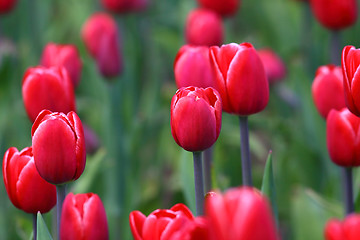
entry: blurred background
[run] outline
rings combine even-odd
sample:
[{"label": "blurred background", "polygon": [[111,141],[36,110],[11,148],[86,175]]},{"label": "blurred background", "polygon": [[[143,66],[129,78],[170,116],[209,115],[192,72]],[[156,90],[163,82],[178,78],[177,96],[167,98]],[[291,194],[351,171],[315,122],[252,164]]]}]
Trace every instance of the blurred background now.
[{"label": "blurred background", "polygon": [[[113,15],[119,27],[125,69],[120,76],[109,81],[99,74],[95,62],[86,50],[80,35],[82,26],[89,16],[98,11],[106,11],[97,0],[19,0],[13,11],[0,16],[0,153],[4,154],[9,147],[23,148],[31,145],[31,124],[25,112],[21,92],[22,77],[28,67],[38,65],[43,47],[49,42],[77,45],[83,62],[82,79],[76,91],[77,111],[82,121],[97,134],[100,147],[87,156],[87,165],[83,174],[78,180],[70,185],[69,190],[77,193],[92,192],[97,193],[105,204],[110,230],[110,239],[132,239],[128,221],[129,212],[140,209],[146,215],[158,208],[169,208],[176,203],[183,202],[195,213],[192,154],[179,147],[172,138],[170,126],[170,101],[176,90],[173,69],[173,63],[177,52],[184,43],[184,27],[187,14],[198,5],[195,0],[152,0],[147,8],[140,12]],[[254,185],[260,189],[265,163],[269,150],[273,151],[273,163],[279,214],[279,225],[282,239],[323,239],[323,228],[326,220],[332,217],[343,218],[340,177],[340,171],[330,160],[326,149],[325,122],[316,111],[311,95],[311,84],[318,66],[330,63],[330,32],[325,29],[313,18],[307,2],[292,0],[243,0],[239,10],[235,16],[225,19],[225,43],[251,42],[256,49],[270,47],[283,59],[287,69],[287,76],[280,82],[270,86],[270,102],[263,112],[249,117],[250,135]],[[240,143],[238,117],[224,113],[221,134],[213,149],[214,157],[213,186],[222,191],[241,184]],[[4,185],[0,183],[0,239],[29,239],[32,228],[31,216],[15,208],[7,196]],[[359,47],[359,23],[341,32],[341,46],[352,45]],[[355,197],[359,191],[360,178],[355,169],[354,176]],[[52,230],[54,210],[44,216],[48,226]]]}]

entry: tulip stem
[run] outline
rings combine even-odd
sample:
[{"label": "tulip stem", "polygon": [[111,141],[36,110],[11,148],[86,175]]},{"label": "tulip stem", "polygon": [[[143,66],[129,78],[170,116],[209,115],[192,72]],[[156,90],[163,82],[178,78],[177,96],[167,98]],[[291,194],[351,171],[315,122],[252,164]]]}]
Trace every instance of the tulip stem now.
[{"label": "tulip stem", "polygon": [[210,191],[211,191],[212,187],[211,175],[212,163],[213,147],[210,147],[204,151],[203,165],[204,185],[204,192],[206,193]]},{"label": "tulip stem", "polygon": [[202,158],[202,152],[193,152],[194,170],[195,190],[196,211],[196,215],[199,216],[203,215],[204,195],[204,186],[203,177]]},{"label": "tulip stem", "polygon": [[33,240],[36,240],[37,238],[37,215],[35,212],[32,217],[33,217]]},{"label": "tulip stem", "polygon": [[240,122],[240,126],[241,146],[241,155],[242,169],[242,173],[243,185],[246,186],[252,186],[252,181],[251,164],[250,155],[249,138],[248,121],[248,117],[246,116],[240,116],[239,118]]},{"label": "tulip stem", "polygon": [[343,167],[342,169],[343,187],[344,191],[344,195],[345,211],[346,215],[348,215],[354,212],[353,190],[352,172],[352,168],[350,167]]},{"label": "tulip stem", "polygon": [[63,185],[56,185],[57,199],[57,236],[58,238],[56,239],[60,240],[60,229],[61,215],[63,203],[66,195],[66,184],[61,184]]},{"label": "tulip stem", "polygon": [[331,62],[336,65],[340,65],[341,63],[341,50],[342,52],[341,45],[341,36],[339,31],[332,31],[331,34],[331,52],[330,50],[331,58]]}]

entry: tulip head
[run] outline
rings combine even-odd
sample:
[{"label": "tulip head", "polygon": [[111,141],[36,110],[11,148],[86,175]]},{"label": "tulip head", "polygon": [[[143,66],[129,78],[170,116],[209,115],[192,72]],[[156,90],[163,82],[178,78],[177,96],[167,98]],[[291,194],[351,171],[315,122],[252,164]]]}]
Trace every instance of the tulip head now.
[{"label": "tulip head", "polygon": [[282,60],[273,50],[266,48],[257,51],[260,58],[261,59],[264,66],[265,71],[270,84],[273,83],[277,82],[281,80],[285,77],[286,73],[286,69],[285,65]]},{"label": "tulip head", "polygon": [[9,12],[13,9],[17,2],[17,0],[1,0],[0,3],[0,14],[4,14]]},{"label": "tulip head", "polygon": [[325,240],[356,240],[359,238],[360,232],[360,214],[359,214],[354,213],[349,215],[342,221],[335,219],[331,219],[326,223],[324,232],[325,238]]},{"label": "tulip head", "polygon": [[234,15],[237,11],[241,4],[241,1],[239,0],[221,0],[223,1],[215,0],[197,0],[199,5],[204,8],[212,10],[223,16],[229,16]]},{"label": "tulip head", "polygon": [[172,134],[177,144],[186,150],[192,152],[205,150],[213,145],[217,139],[219,135],[221,127],[221,123],[222,105],[220,96],[216,90],[210,87],[205,89],[194,87],[180,88],[173,97],[171,104],[171,128]]},{"label": "tulip head", "polygon": [[104,8],[105,8],[110,11],[117,13],[121,13],[136,12],[144,10],[148,5],[149,1],[147,0],[102,0],[101,2]]},{"label": "tulip head", "polygon": [[51,210],[56,205],[56,187],[41,178],[35,166],[33,155],[31,147],[23,149],[20,153],[15,147],[11,147],[6,152],[3,159],[3,178],[6,190],[10,199],[14,206],[26,212],[35,214],[39,211],[45,213]]},{"label": "tulip head", "polygon": [[52,112],[44,109],[37,117],[32,127],[32,135],[33,151],[36,167],[42,177],[47,181],[54,184],[61,184],[78,179],[84,170],[86,161],[86,157],[84,135],[82,124],[79,118],[75,112],[71,112],[66,115],[62,113]]}]

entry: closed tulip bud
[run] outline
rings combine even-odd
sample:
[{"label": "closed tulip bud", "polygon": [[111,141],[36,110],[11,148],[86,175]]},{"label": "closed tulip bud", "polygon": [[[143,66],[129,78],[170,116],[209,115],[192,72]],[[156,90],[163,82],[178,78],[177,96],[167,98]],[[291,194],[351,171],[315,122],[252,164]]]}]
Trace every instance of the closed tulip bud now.
[{"label": "closed tulip bud", "polygon": [[173,97],[171,104],[171,128],[172,134],[177,144],[186,150],[194,152],[204,150],[212,146],[218,138],[221,127],[221,123],[222,105],[220,96],[214,88],[206,88],[206,89],[194,87],[180,88]]},{"label": "closed tulip bud", "polygon": [[234,15],[237,11],[240,6],[241,2],[240,0],[221,0],[223,1],[215,0],[197,0],[200,6],[214,11],[223,16],[227,16]]},{"label": "closed tulip bud", "polygon": [[336,219],[331,219],[326,223],[324,235],[325,235],[325,240],[344,240],[344,235],[343,231],[342,222]]},{"label": "closed tulip bud", "polygon": [[262,111],[267,105],[269,98],[269,84],[265,72],[263,64],[254,47],[249,43],[233,44],[222,45],[221,47],[214,46],[210,48],[210,57],[215,73],[215,89],[219,92],[222,99],[223,107],[224,111],[234,114],[245,116]]},{"label": "closed tulip bud", "polygon": [[329,220],[325,226],[325,232],[324,230],[325,240],[358,240],[360,235],[360,214],[356,214],[354,213],[349,215],[342,221],[336,220],[338,219],[333,219]]},{"label": "closed tulip bud", "polygon": [[206,199],[205,207],[208,220],[211,239],[216,240],[240,239],[253,240],[274,240],[278,239],[277,232],[269,205],[265,197],[260,192],[255,189],[247,187],[229,189],[224,195],[220,194],[215,195]]},{"label": "closed tulip bud", "polygon": [[42,178],[40,176],[36,169],[33,156],[32,149],[31,147],[25,148],[20,152],[14,147],[10,147],[6,152],[3,159],[3,177],[6,190],[10,199],[14,206],[26,212],[35,214],[39,211],[45,213],[51,210],[56,205],[56,190],[55,186],[47,182]]},{"label": "closed tulip bud", "polygon": [[343,77],[341,67],[336,66],[332,65],[326,65],[318,68],[316,72],[315,78],[312,84],[312,96],[316,107],[321,116],[325,119],[332,108],[333,109],[340,110],[345,107],[345,100],[343,82]]},{"label": "closed tulip bud", "polygon": [[147,6],[148,4],[148,0],[102,0],[101,2],[104,8],[105,8],[110,11],[117,13],[122,13],[135,12],[144,10]]},{"label": "closed tulip bud", "polygon": [[203,88],[210,87],[214,86],[215,77],[212,70],[209,55],[209,47],[200,46],[196,47],[196,46],[185,45],[179,50],[175,59],[174,66],[175,79],[178,89],[183,87],[194,86]]},{"label": "closed tulip bud", "polygon": [[356,22],[357,18],[357,0],[331,0],[333,1],[325,0],[310,0],[310,5],[313,13],[317,20],[325,27],[332,30],[339,30],[348,27],[352,25]]},{"label": "closed tulip bud", "polygon": [[224,34],[222,20],[220,16],[215,12],[210,10],[204,9],[195,9],[189,13],[186,23],[185,30],[186,42],[191,45],[206,46],[221,45],[223,42],[223,36]]},{"label": "closed tulip bud", "polygon": [[54,43],[50,43],[45,46],[42,54],[41,61],[41,65],[48,67],[57,66],[61,67],[62,66],[67,70],[74,87],[75,88],[77,87],[80,81],[81,76],[82,62],[76,47],[75,45],[58,45]]},{"label": "closed tulip bud", "polygon": [[106,214],[105,209],[100,198],[95,193],[77,194],[69,193],[66,197],[63,205],[61,217],[60,230],[60,240],[78,240],[82,239],[87,240],[108,240],[108,227]]},{"label": "closed tulip bud", "polygon": [[25,73],[22,83],[22,92],[23,100],[27,114],[33,123],[40,112],[44,109],[48,109],[52,111],[66,112],[75,111],[75,96],[71,80],[65,68],[61,67],[53,67],[49,68],[41,67],[34,67],[28,69]]},{"label": "closed tulip bud", "polygon": [[12,10],[13,9],[17,2],[17,0],[1,0],[0,3],[0,14],[3,14],[8,12]]},{"label": "closed tulip bud", "polygon": [[360,118],[354,115],[346,108],[342,109],[344,110],[339,111],[332,109],[329,113],[327,117],[326,125],[327,145],[328,150],[331,160],[336,164],[340,166],[347,167],[360,166],[360,131],[359,133]]},{"label": "closed tulip bud", "polygon": [[45,110],[39,114],[31,129],[33,148],[33,153],[36,167],[40,175],[47,181],[54,184],[61,184],[78,179],[84,170],[86,161],[86,157],[84,135],[82,124],[79,118],[75,112],[71,112],[66,115],[62,113],[53,112]]},{"label": "closed tulip bud", "polygon": [[282,60],[273,50],[266,48],[257,51],[260,58],[264,66],[265,71],[270,84],[273,83],[277,82],[281,80],[285,77],[286,73],[286,69],[285,65]]},{"label": "closed tulip bud", "polygon": [[119,34],[117,28],[116,23],[113,18],[109,15],[104,13],[95,13],[87,20],[82,29],[82,38],[89,52],[95,59],[100,73],[106,77],[113,77],[119,75],[123,67],[122,58],[120,50],[120,43]]}]

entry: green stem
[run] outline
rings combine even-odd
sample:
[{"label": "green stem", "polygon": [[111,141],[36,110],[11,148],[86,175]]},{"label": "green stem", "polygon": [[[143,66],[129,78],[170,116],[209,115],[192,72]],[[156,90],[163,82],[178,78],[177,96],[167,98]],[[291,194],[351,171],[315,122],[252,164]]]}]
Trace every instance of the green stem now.
[{"label": "green stem", "polygon": [[211,174],[212,164],[213,158],[212,160],[213,152],[213,147],[210,147],[204,151],[203,165],[204,185],[204,192],[206,193],[210,191],[211,191],[212,187]]},{"label": "green stem", "polygon": [[252,177],[251,166],[250,153],[249,138],[248,121],[248,117],[246,116],[240,116],[239,118],[240,122],[240,126],[241,146],[241,155],[242,169],[242,173],[243,185],[246,186],[252,186]]},{"label": "green stem", "polygon": [[341,51],[342,53],[341,44],[341,35],[339,31],[332,31],[331,34],[331,52],[330,50],[331,56],[331,62],[336,65],[340,65],[341,63]]},{"label": "green stem", "polygon": [[35,212],[33,215],[32,213],[33,223],[33,239],[36,240],[37,238],[37,215]]},{"label": "green stem", "polygon": [[354,212],[354,206],[353,189],[352,170],[352,168],[351,167],[345,168],[346,167],[342,168],[343,190],[344,188],[344,202],[346,215],[348,215]]},{"label": "green stem", "polygon": [[196,215],[199,216],[203,215],[204,207],[204,190],[203,175],[202,170],[203,172],[202,165],[202,152],[193,152],[194,170],[195,190],[196,210]]},{"label": "green stem", "polygon": [[61,215],[63,203],[66,196],[66,184],[62,184],[64,185],[56,185],[57,199],[57,236],[58,238],[56,239],[60,240],[60,229]]}]

